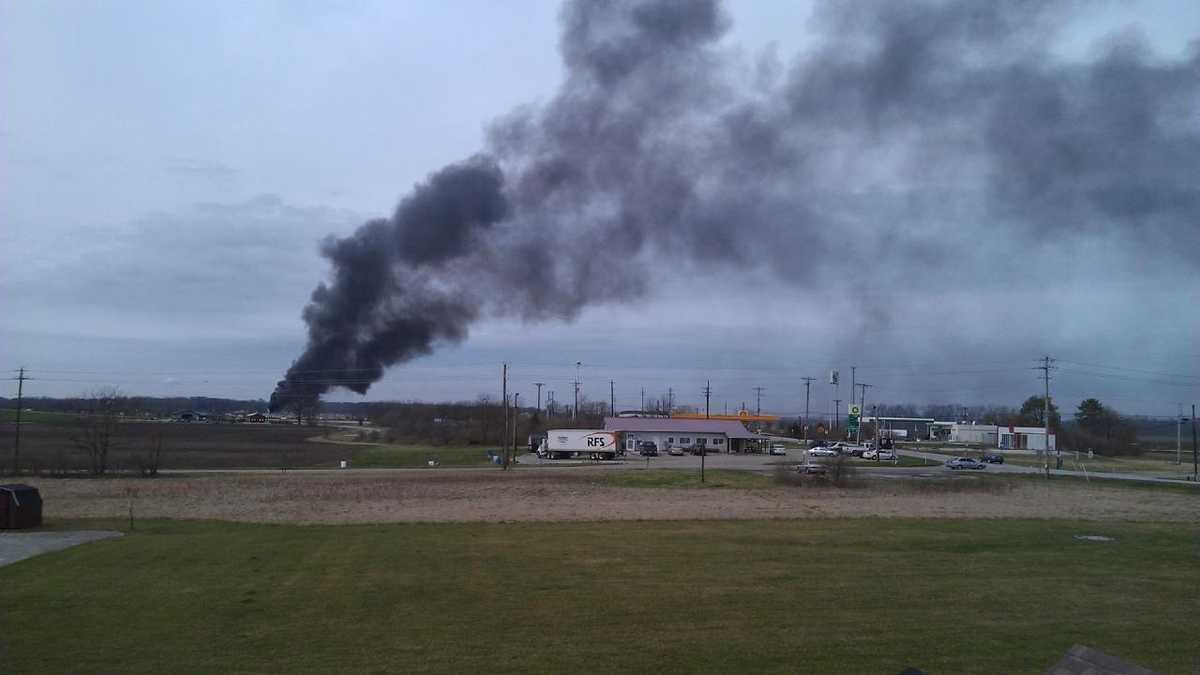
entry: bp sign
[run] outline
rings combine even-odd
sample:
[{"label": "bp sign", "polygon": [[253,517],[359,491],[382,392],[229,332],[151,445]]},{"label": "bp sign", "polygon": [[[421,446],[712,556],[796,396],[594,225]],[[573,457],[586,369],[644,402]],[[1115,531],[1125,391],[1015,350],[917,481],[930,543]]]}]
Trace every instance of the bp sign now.
[{"label": "bp sign", "polygon": [[848,414],[847,431],[850,433],[857,433],[859,429],[859,422],[861,410],[860,405],[851,404],[848,408]]}]

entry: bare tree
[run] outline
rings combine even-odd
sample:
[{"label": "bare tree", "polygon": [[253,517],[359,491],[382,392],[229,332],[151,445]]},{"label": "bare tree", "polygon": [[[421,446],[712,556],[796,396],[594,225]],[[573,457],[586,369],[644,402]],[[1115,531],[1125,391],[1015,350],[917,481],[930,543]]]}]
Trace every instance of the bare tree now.
[{"label": "bare tree", "polygon": [[491,404],[491,396],[485,393],[480,393],[477,398],[476,403],[478,407],[481,429],[481,436],[480,443],[487,445],[489,436],[489,417],[492,405]]},{"label": "bare tree", "polygon": [[85,396],[88,408],[85,414],[80,416],[77,429],[72,438],[73,443],[88,454],[90,472],[94,475],[104,475],[108,469],[108,462],[111,451],[120,445],[122,439],[123,407],[125,398],[117,386],[98,387]]},{"label": "bare tree", "polygon": [[162,445],[163,437],[161,432],[154,434],[151,440],[152,445],[148,450],[148,455],[139,455],[136,459],[141,475],[145,477],[152,477],[157,476],[161,461]]}]

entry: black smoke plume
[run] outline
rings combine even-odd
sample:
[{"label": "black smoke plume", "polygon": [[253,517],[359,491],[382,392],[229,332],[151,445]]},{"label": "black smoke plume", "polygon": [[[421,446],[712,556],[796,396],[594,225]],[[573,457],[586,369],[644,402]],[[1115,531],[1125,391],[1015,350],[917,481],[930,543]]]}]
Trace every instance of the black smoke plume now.
[{"label": "black smoke plume", "polygon": [[370,221],[346,238],[325,240],[321,250],[332,266],[332,280],[318,286],[304,312],[309,342],[271,398],[274,406],[311,402],[334,386],[363,393],[392,365],[429,352],[439,343],[463,341],[473,320],[496,313],[535,320],[572,317],[591,303],[623,301],[647,290],[644,276],[620,273],[659,254],[709,271],[755,269],[805,285],[836,255],[838,267],[872,264],[874,283],[918,290],[972,275],[999,284],[968,254],[953,265],[898,265],[940,261],[944,247],[1026,249],[1034,241],[1062,244],[1085,240],[1175,252],[1194,266],[1200,218],[1200,53],[1169,61],[1151,53],[1134,34],[1112,36],[1086,60],[1066,60],[1052,52],[1057,36],[1080,6],[1072,2],[829,2],[812,19],[821,37],[787,66],[769,52],[750,65],[722,42],[730,21],[716,0],[582,0],[567,3],[561,15],[565,79],[558,94],[544,106],[521,108],[493,124],[484,153],[434,173],[401,202],[392,218]]}]

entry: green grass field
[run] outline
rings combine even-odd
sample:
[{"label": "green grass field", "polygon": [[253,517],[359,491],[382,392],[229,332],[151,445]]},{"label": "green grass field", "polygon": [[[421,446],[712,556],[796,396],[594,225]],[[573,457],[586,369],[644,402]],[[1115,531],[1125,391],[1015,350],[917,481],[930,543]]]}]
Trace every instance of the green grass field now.
[{"label": "green grass field", "polygon": [[[1043,673],[1071,644],[1084,643],[1164,673],[1194,672],[1199,654],[1192,625],[1200,599],[1196,528],[1174,524],[1089,523],[1061,521],[820,520],[802,521],[416,525],[299,527],[163,521],[144,523],[127,536],[0,567],[0,647],[6,672],[292,672],[299,671],[556,672],[731,672],[895,673],[910,664],[932,673]],[[1116,541],[1085,542],[1076,534],[1104,534]]]},{"label": "green grass field", "polygon": [[488,465],[487,448],[481,446],[467,447],[440,447],[401,445],[353,445],[352,458],[353,466],[362,468],[375,467],[425,467],[430,459],[435,458],[444,466]]},{"label": "green grass field", "polygon": [[[77,415],[65,413],[33,411],[26,410],[21,413],[22,427],[26,424],[35,424],[57,426],[75,425],[79,419]],[[10,408],[0,409],[0,423],[8,424],[16,422],[16,410]]]}]

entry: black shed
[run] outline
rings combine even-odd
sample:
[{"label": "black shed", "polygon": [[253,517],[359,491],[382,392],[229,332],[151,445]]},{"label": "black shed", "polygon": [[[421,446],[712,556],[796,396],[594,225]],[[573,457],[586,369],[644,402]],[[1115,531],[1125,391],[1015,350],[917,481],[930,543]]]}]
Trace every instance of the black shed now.
[{"label": "black shed", "polygon": [[42,524],[42,499],[37,488],[23,484],[0,485],[0,530],[7,529],[22,529],[38,527]]}]

